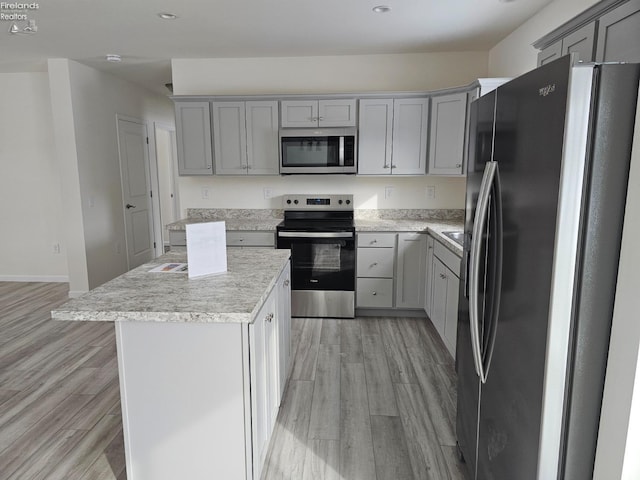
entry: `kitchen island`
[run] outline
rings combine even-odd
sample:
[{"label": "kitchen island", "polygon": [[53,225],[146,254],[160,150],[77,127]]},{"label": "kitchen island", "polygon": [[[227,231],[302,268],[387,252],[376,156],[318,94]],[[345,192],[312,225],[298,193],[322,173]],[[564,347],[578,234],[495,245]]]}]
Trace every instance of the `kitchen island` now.
[{"label": "kitchen island", "polygon": [[54,320],[115,322],[127,474],[129,480],[209,479],[213,478],[258,479],[288,373],[290,346],[290,283],[289,250],[228,249],[228,271],[224,274],[188,279],[186,273],[158,273],[149,271],[164,263],[186,262],[186,251],[174,251],[127,273],[57,308],[52,314]]}]

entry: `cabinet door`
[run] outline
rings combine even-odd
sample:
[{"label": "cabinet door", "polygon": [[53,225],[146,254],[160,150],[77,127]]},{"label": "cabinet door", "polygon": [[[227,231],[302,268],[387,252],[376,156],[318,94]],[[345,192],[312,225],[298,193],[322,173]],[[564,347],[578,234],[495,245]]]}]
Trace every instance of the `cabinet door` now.
[{"label": "cabinet door", "polygon": [[599,18],[598,27],[598,36],[596,54],[595,60],[599,62],[619,61],[632,62],[640,62],[640,0],[631,0]]},{"label": "cabinet door", "polygon": [[465,134],[467,98],[466,91],[454,94],[438,96],[432,98],[430,125],[429,170],[429,175],[461,175],[463,171],[463,161]]},{"label": "cabinet door", "polygon": [[245,175],[247,171],[246,138],[245,111],[245,102],[212,102],[212,109],[213,114],[214,154],[216,168],[215,173],[219,175]]},{"label": "cabinet door", "polygon": [[395,250],[392,248],[358,248],[357,253],[357,260],[356,271],[358,277],[381,278],[393,278]]},{"label": "cabinet door", "polygon": [[428,98],[418,98],[416,99],[394,99],[393,122],[392,157],[391,168],[392,174],[409,175],[426,174],[428,119]]},{"label": "cabinet door", "polygon": [[427,248],[425,270],[425,300],[424,304],[425,311],[429,317],[431,316],[432,298],[432,288],[433,284],[432,279],[434,252],[434,240],[432,236],[427,236]]},{"label": "cabinet door", "polygon": [[246,143],[248,175],[279,175],[278,110],[278,101],[247,101],[246,106]]},{"label": "cabinet door", "polygon": [[433,260],[432,281],[433,289],[431,310],[431,314],[430,318],[434,326],[441,337],[444,338],[447,303],[447,284],[445,274],[446,270],[447,270],[443,263],[435,256]]},{"label": "cabinet door", "polygon": [[393,116],[393,99],[360,99],[358,142],[358,175],[387,175],[391,173],[391,159]]},{"label": "cabinet door", "polygon": [[398,233],[396,296],[396,307],[401,308],[424,308],[425,279],[426,261],[426,234],[406,233]]},{"label": "cabinet door", "polygon": [[458,310],[459,278],[451,271],[446,267],[444,272],[446,284],[446,306],[444,332],[444,342],[452,356],[455,358],[456,346],[456,341],[458,314]]},{"label": "cabinet door", "polygon": [[281,101],[281,127],[318,127],[318,100],[303,100],[301,101]]},{"label": "cabinet door", "polygon": [[318,103],[318,125],[321,127],[341,127],[356,126],[356,99],[347,99],[345,100],[320,100]]},{"label": "cabinet door", "polygon": [[356,286],[356,303],[357,307],[372,308],[393,308],[393,279],[385,278],[358,278]]},{"label": "cabinet door", "polygon": [[578,60],[585,62],[589,62],[593,61],[595,48],[595,44],[596,22],[594,21],[562,39],[562,50],[561,55],[576,53],[578,56]]},{"label": "cabinet door", "polygon": [[251,387],[251,405],[254,478],[259,478],[262,469],[275,419],[273,415],[274,393],[274,384],[278,385],[277,377],[274,376],[277,359],[273,356],[277,351],[276,338],[274,331],[274,321],[276,309],[276,295],[271,293],[261,308],[254,323],[250,327],[250,365]]},{"label": "cabinet door", "polygon": [[278,346],[280,363],[279,366],[279,377],[280,397],[282,398],[287,381],[290,363],[291,347],[291,294],[290,271],[290,265],[287,265],[278,280],[278,327],[279,331]]},{"label": "cabinet door", "polygon": [[462,171],[465,176],[468,168],[469,146],[470,127],[471,125],[470,119],[471,103],[480,97],[480,89],[476,88],[471,91],[467,93],[467,103],[465,119],[464,149],[463,160],[463,164]]},{"label": "cabinet door", "polygon": [[561,56],[562,48],[562,43],[560,40],[555,43],[545,48],[538,53],[538,61],[537,66],[541,66],[555,60]]},{"label": "cabinet door", "polygon": [[175,106],[178,164],[179,175],[209,175],[213,173],[210,111],[209,102],[177,102]]}]

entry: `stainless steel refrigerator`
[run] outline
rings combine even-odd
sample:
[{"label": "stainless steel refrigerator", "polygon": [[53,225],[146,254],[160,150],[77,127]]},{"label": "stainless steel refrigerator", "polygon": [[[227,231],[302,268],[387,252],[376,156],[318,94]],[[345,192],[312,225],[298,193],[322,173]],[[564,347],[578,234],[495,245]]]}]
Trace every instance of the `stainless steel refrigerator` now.
[{"label": "stainless steel refrigerator", "polygon": [[637,112],[640,64],[574,65],[568,56],[512,80],[472,103],[466,200],[464,255],[461,270],[456,368],[458,374],[457,441],[470,480],[585,480],[592,477],[609,341],[634,125]]}]

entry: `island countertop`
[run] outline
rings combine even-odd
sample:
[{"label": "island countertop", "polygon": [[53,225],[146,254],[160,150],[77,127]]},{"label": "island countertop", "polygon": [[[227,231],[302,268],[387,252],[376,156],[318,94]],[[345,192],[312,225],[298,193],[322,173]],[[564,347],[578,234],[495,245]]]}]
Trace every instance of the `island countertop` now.
[{"label": "island countertop", "polygon": [[252,323],[259,309],[265,301],[290,257],[290,251],[285,249],[270,249],[249,248],[237,249],[229,248],[227,252],[227,273],[189,279],[186,273],[158,273],[149,271],[164,263],[187,262],[186,250],[170,252],[128,272],[98,287],[91,291],[56,308],[51,312],[53,320],[86,321],[190,322],[195,323]]}]

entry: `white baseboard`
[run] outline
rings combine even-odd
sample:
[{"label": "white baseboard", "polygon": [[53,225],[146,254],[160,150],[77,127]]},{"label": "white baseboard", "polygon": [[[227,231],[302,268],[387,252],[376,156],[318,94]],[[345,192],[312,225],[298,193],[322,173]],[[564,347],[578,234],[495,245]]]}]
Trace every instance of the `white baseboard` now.
[{"label": "white baseboard", "polygon": [[69,283],[69,277],[65,275],[0,275],[0,281],[13,282],[41,282],[64,283]]}]

